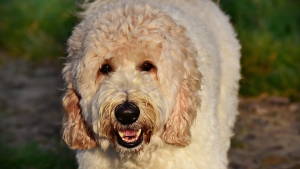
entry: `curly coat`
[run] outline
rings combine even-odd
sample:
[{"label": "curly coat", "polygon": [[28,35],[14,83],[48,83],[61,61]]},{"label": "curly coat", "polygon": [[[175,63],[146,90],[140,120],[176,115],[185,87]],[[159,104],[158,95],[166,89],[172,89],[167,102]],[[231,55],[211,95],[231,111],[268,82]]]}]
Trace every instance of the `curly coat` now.
[{"label": "curly coat", "polygon": [[[64,119],[63,132],[63,139],[73,149],[77,149],[77,158],[80,168],[203,168],[216,169],[227,168],[227,152],[230,142],[231,132],[237,113],[237,98],[238,82],[240,78],[239,69],[240,47],[235,34],[227,18],[214,3],[208,0],[167,0],[150,2],[134,0],[116,1],[118,0],[106,1],[97,0],[86,4],[86,10],[82,13],[83,19],[81,23],[77,25],[68,41],[68,57],[63,73],[67,86],[67,92],[63,99],[63,106],[66,112]],[[127,101],[134,102],[141,111],[138,119],[133,125],[124,125],[120,124],[114,114],[116,107]],[[127,148],[118,144],[115,132],[127,129],[143,130],[143,140],[141,144],[133,148]],[[155,66],[148,72],[141,70],[141,64],[148,62]],[[111,65],[111,72],[105,74],[98,71],[105,65]]]}]

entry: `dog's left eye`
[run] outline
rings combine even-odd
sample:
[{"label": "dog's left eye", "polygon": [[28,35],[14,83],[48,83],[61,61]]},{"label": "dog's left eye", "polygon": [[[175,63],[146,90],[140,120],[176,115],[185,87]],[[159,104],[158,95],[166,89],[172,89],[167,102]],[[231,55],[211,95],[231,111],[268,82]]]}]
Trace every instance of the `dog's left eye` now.
[{"label": "dog's left eye", "polygon": [[112,67],[110,65],[106,64],[105,64],[101,67],[100,71],[101,73],[106,75],[112,71]]},{"label": "dog's left eye", "polygon": [[141,67],[142,71],[149,71],[155,67],[150,63],[148,62],[144,62]]}]

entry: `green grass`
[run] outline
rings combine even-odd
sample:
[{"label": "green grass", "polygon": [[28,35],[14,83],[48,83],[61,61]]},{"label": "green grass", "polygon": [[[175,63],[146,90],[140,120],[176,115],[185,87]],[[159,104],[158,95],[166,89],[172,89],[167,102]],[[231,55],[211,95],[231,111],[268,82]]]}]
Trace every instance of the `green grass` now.
[{"label": "green grass", "polygon": [[72,30],[72,28],[77,21],[73,15],[75,10],[75,0],[50,0],[46,1],[40,0],[0,0],[0,14],[1,18],[0,31],[0,47],[12,56],[19,57],[29,60],[41,60],[45,58],[51,58],[55,59],[64,55],[66,41]]},{"label": "green grass", "polygon": [[0,169],[30,169],[28,168],[36,169],[72,169],[77,168],[77,166],[75,158],[75,154],[70,151],[67,147],[58,144],[58,151],[56,152],[39,148],[37,143],[32,142],[23,147],[13,147],[2,144],[0,146]]},{"label": "green grass", "polygon": [[238,36],[242,45],[242,76],[240,92],[243,95],[249,96],[258,95],[264,92],[275,95],[282,95],[299,97],[300,91],[300,77],[299,79],[300,68],[300,1],[292,0],[273,0],[269,1],[257,0],[245,0],[241,1],[235,0],[221,0],[221,6],[224,11],[231,16],[231,19],[238,33]]}]

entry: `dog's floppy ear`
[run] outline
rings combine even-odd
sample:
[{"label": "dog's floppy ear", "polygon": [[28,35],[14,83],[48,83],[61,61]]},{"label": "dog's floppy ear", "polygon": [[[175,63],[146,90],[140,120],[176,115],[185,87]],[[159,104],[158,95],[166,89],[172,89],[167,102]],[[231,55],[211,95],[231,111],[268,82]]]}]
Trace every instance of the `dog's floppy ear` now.
[{"label": "dog's floppy ear", "polygon": [[191,89],[189,89],[188,82],[186,79],[182,84],[179,92],[177,96],[175,106],[172,113],[171,114],[165,125],[165,130],[163,134],[163,138],[164,138],[166,143],[182,147],[186,146],[190,143],[191,139],[190,131],[190,127],[196,115],[197,107],[197,102],[199,102],[197,98]]},{"label": "dog's floppy ear", "polygon": [[96,141],[95,140],[90,128],[83,119],[81,112],[81,109],[79,103],[79,97],[76,93],[72,88],[69,88],[62,101],[64,109],[65,109],[66,113],[64,117],[63,124],[63,138],[67,144],[68,144],[71,149],[80,149],[80,150],[93,148],[97,146],[98,146]]},{"label": "dog's floppy ear", "polygon": [[173,111],[170,115],[164,127],[163,137],[166,143],[173,145],[179,146],[181,147],[189,145],[191,141],[191,137],[190,128],[197,113],[197,110],[200,106],[200,98],[198,92],[200,89],[200,83],[202,75],[197,68],[197,64],[196,57],[190,57],[196,55],[195,49],[190,51],[184,51],[186,57],[184,58],[185,62],[183,68],[185,73],[183,75],[183,79],[178,93]]}]

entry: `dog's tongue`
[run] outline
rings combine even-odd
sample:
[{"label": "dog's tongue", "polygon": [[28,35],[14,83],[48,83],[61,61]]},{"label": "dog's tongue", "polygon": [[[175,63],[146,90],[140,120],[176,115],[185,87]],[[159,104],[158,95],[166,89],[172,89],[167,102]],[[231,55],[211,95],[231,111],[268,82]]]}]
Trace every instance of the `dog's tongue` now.
[{"label": "dog's tongue", "polygon": [[137,130],[139,131],[133,130],[128,130],[118,131],[118,133],[122,140],[127,143],[131,143],[137,141],[141,134],[141,129]]},{"label": "dog's tongue", "polygon": [[127,136],[131,137],[136,135],[138,131],[132,130],[126,130],[122,131],[125,136]]}]

